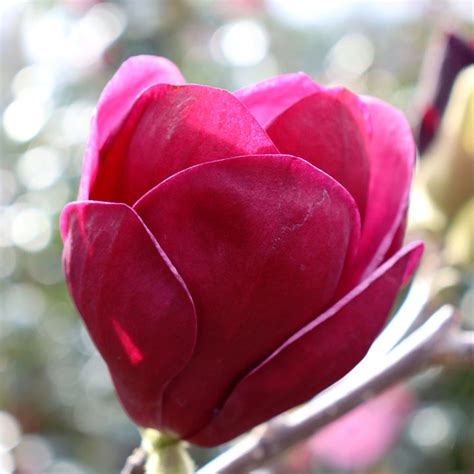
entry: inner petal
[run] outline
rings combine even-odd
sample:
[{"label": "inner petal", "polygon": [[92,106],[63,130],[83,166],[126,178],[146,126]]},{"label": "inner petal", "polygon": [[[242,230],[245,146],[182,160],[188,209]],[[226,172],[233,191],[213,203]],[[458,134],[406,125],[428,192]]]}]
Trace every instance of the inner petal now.
[{"label": "inner petal", "polygon": [[121,202],[132,204],[144,194],[163,180],[177,172],[199,163],[250,153],[272,153],[277,151],[268,136],[250,113],[233,95],[226,91],[205,86],[187,85],[176,86],[160,84],[149,88],[140,96],[124,123],[116,139],[101,157],[100,168],[93,186],[91,199],[97,200]]},{"label": "inner petal", "polygon": [[363,105],[355,95],[344,89],[322,90],[304,98],[286,110],[273,121],[267,128],[267,132],[281,153],[292,154],[303,158],[330,175],[345,187],[352,195],[358,206],[362,220],[365,213],[369,179],[369,165],[367,147],[367,124]]},{"label": "inner petal", "polygon": [[164,422],[167,428],[185,436],[201,427],[212,415],[213,410],[220,405],[235,382],[303,325],[314,318],[330,301],[338,284],[347,254],[352,254],[358,238],[359,228],[358,213],[350,194],[333,179],[299,158],[282,155],[255,155],[206,163],[181,172],[160,184],[140,200],[135,207],[185,281],[193,298],[198,316],[198,338],[195,352],[189,364],[169,385],[164,398]]}]

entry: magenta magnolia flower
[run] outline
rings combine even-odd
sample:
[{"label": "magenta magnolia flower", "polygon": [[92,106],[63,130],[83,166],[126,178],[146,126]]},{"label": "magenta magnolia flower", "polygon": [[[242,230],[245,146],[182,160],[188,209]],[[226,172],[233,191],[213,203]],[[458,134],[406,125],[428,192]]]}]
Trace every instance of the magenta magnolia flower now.
[{"label": "magenta magnolia flower", "polygon": [[284,75],[233,93],[206,86],[186,84],[175,66],[163,58],[140,56],[126,61],[106,87],[100,99],[84,161],[79,200],[66,206],[61,218],[65,271],[69,289],[94,341],[108,365],[123,407],[138,425],[157,428],[206,447],[222,443],[277,414],[307,400],[348,372],[364,355],[385,321],[400,288],[412,273],[421,255],[421,244],[413,244],[400,250],[415,152],[412,136],[403,115],[386,104],[371,98],[360,98],[343,88],[323,89],[302,73]]}]

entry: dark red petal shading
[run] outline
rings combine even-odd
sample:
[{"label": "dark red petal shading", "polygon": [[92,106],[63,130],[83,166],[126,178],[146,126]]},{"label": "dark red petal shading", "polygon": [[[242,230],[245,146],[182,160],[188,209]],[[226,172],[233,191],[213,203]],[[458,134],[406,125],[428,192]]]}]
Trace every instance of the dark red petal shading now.
[{"label": "dark red petal shading", "polygon": [[96,115],[93,120],[91,134],[85,153],[79,193],[79,199],[84,200],[89,199],[90,193],[90,187],[95,178],[99,162],[99,154],[105,144],[111,140],[128,113],[137,97],[142,91],[151,85],[159,83],[181,84],[186,83],[178,68],[169,60],[161,57],[141,55],[130,58],[124,62],[106,86],[98,102]]},{"label": "dark red petal shading", "polygon": [[287,153],[301,157],[329,174],[344,186],[353,196],[358,206],[363,221],[365,211],[369,181],[369,166],[367,146],[368,132],[366,119],[363,105],[355,95],[344,89],[328,89],[313,94],[302,99],[290,107],[275,119],[267,128],[267,132],[281,153]]},{"label": "dark red petal shading", "polygon": [[[411,130],[403,114],[384,102],[371,98],[365,99],[370,114],[372,126],[372,137],[370,143],[370,182],[365,219],[363,225],[360,246],[355,265],[351,271],[351,280],[348,287],[371,274],[381,263],[392,245],[400,245],[403,238],[402,229],[407,207],[412,176],[416,155],[416,148]],[[396,249],[392,247],[391,251]]]},{"label": "dark red petal shading", "polygon": [[97,179],[93,187],[92,199],[123,202],[132,204],[144,194],[163,180],[177,172],[199,163],[246,154],[261,153],[275,153],[277,150],[263,129],[245,107],[229,92],[209,87],[196,85],[173,86],[165,85],[159,85],[148,88],[138,99],[120,131],[119,136],[103,159]]},{"label": "dark red petal shading", "polygon": [[177,374],[190,359],[196,340],[196,318],[193,303],[188,292],[176,270],[168,265],[166,257],[133,209],[123,204],[90,202],[73,202],[64,209],[61,218],[61,227],[64,244],[63,262],[66,278],[71,295],[97,347],[107,363],[119,396],[126,410],[136,423],[143,426],[160,427],[162,394],[170,379]]},{"label": "dark red petal shading", "polygon": [[250,373],[235,387],[222,408],[205,428],[188,439],[193,443],[203,446],[213,446],[231,439],[254,426],[309,399],[338,380],[356,365],[366,353],[369,347],[382,328],[403,282],[415,268],[421,256],[423,244],[413,244],[406,247],[375,271],[372,275],[325,312],[292,337],[259,366]]},{"label": "dark red petal shading", "polygon": [[299,73],[281,75],[238,90],[234,94],[251,112],[261,125],[265,127],[277,116],[289,107],[303,98],[321,89],[307,74]]},{"label": "dark red petal shading", "polygon": [[137,203],[136,208],[186,282],[195,303],[198,321],[198,338],[195,352],[189,364],[172,382],[166,390],[163,410],[165,426],[183,436],[191,434],[209,421],[214,409],[220,406],[235,382],[323,309],[330,301],[338,283],[347,254],[352,254],[357,244],[359,226],[357,209],[348,192],[330,177],[299,158],[282,155],[256,155],[218,161],[196,166],[177,174],[160,184]]}]

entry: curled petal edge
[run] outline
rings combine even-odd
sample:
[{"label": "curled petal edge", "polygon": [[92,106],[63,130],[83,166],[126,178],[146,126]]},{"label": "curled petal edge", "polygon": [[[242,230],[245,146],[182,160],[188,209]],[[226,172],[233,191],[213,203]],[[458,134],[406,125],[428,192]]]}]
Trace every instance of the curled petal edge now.
[{"label": "curled petal edge", "polygon": [[[336,381],[356,365],[363,357],[373,341],[382,328],[391,307],[401,286],[408,280],[416,268],[423,252],[423,243],[415,242],[406,246],[376,270],[373,274],[326,311],[291,337],[262,363],[241,379],[209,424],[187,439],[191,442],[204,447],[211,447],[228,441],[251,428],[288,409],[309,399]],[[341,366],[335,367],[332,356],[338,349],[332,345],[328,350],[333,352],[326,354],[317,354],[318,347],[311,344],[305,348],[303,343],[305,336],[310,338],[320,336],[326,324],[336,324],[338,316],[346,318],[352,314],[342,312],[374,285],[382,282],[386,275],[388,279],[387,284],[392,287],[390,300],[383,304],[388,308],[383,314],[373,315],[375,319],[365,319],[367,327],[362,329],[370,335],[370,339],[358,341],[359,346],[356,355],[352,354],[355,350],[352,342],[350,350],[351,354],[347,354],[347,346],[342,347],[339,361]],[[312,393],[302,393],[295,396],[293,386],[285,386],[284,376],[295,362],[294,358],[284,360],[288,349],[300,354],[298,365],[302,366],[301,353],[307,358],[311,358],[311,351],[316,350],[317,361],[324,355],[324,364],[319,366],[326,372],[324,379]],[[266,391],[285,401],[289,392],[294,399],[291,404],[282,403],[276,408],[270,408],[263,402],[255,408],[255,397],[263,393],[258,387],[263,387],[264,396]],[[278,366],[272,374],[271,363],[277,361],[281,356],[283,361],[281,378],[278,372]],[[304,377],[319,377],[312,369]],[[281,381],[278,392],[274,384]],[[392,271],[396,274],[396,281],[389,281],[393,278]],[[267,377],[259,372],[267,370]],[[358,320],[353,322],[356,330]],[[295,371],[299,378],[301,370]],[[266,389],[266,377],[269,383]]]},{"label": "curled petal edge", "polygon": [[139,55],[127,59],[116,72],[103,90],[98,103],[96,112],[91,121],[91,134],[84,155],[78,200],[84,200],[89,199],[92,184],[98,171],[99,159],[99,153],[117,131],[140,94],[150,86],[158,83],[173,84],[184,84],[185,80],[176,65],[164,57],[145,55]]}]

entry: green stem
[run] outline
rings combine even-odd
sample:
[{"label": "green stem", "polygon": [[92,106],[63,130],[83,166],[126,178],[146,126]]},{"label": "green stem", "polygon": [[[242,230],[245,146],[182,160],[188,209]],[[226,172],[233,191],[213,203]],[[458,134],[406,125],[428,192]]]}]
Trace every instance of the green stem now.
[{"label": "green stem", "polygon": [[187,452],[184,443],[178,439],[172,437],[152,429],[144,429],[142,432],[142,446],[148,455],[145,467],[146,474],[192,474],[194,471],[194,464]]}]

